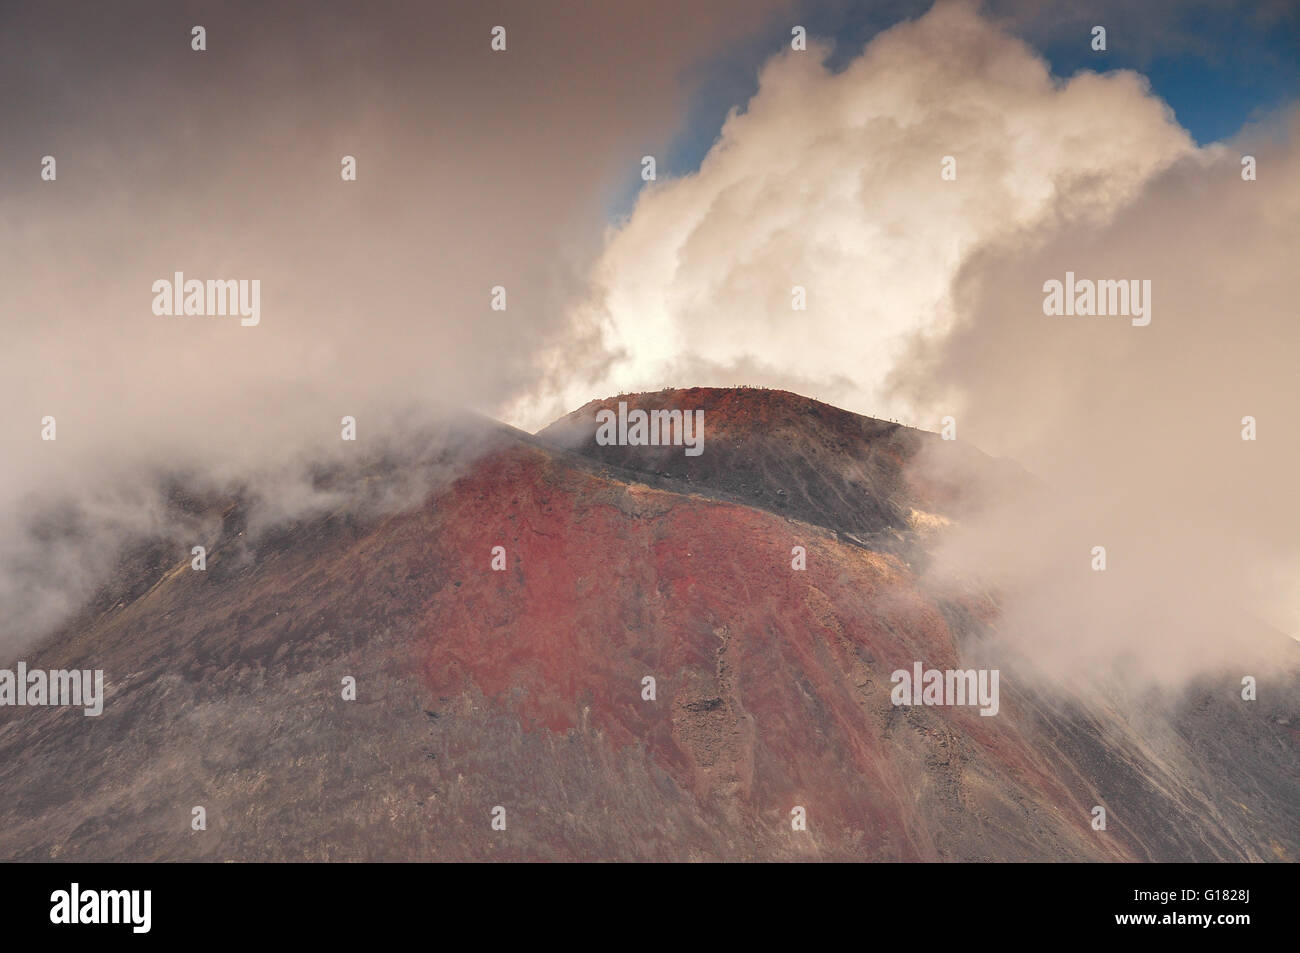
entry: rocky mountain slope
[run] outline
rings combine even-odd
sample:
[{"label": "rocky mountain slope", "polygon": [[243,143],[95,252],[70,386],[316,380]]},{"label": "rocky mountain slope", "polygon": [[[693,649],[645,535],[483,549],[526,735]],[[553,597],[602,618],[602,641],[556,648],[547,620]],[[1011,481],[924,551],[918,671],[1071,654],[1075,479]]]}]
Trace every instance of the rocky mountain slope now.
[{"label": "rocky mountain slope", "polygon": [[[977,500],[976,487],[1030,480],[1020,469],[937,437],[777,391],[696,389],[595,401],[532,437],[498,425],[474,424],[472,446],[405,506],[341,508],[247,533],[250,502],[236,496],[188,501],[211,535],[207,571],[191,571],[188,553],[143,548],[81,616],[23,657],[31,668],[104,668],[109,692],[100,718],[55,708],[0,708],[0,858],[24,860],[1295,860],[1300,853],[1300,772],[1294,668],[1274,674],[1253,708],[1235,704],[1236,673],[1209,680],[1170,707],[1138,716],[1098,695],[1052,696],[1004,671],[997,716],[962,707],[894,706],[889,675],[896,669],[969,667],[987,656],[997,624],[996,594],[931,592],[919,571],[932,537]],[[706,450],[596,445],[595,412],[623,401],[637,408],[703,407]],[[326,476],[339,484],[384,483],[406,464],[389,460]],[[1091,829],[1093,805],[1107,807],[1107,830]],[[191,830],[193,807],[206,809],[207,830]],[[792,830],[794,808],[805,809],[807,830]],[[356,701],[341,697],[345,677],[356,679]],[[807,569],[791,568],[801,546]]]}]

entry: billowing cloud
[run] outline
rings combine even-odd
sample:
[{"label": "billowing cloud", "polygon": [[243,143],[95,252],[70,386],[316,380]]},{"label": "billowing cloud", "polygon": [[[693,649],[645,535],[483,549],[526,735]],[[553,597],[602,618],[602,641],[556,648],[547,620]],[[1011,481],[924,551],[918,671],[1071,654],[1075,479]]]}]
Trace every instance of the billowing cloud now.
[{"label": "billowing cloud", "polygon": [[[858,411],[938,426],[882,385],[915,332],[941,333],[952,325],[959,305],[952,297],[953,278],[978,250],[1013,233],[1102,222],[1135,197],[1145,180],[1195,148],[1166,107],[1135,72],[1082,73],[1062,83],[1032,49],[983,18],[972,3],[941,3],[924,16],[881,33],[840,73],[826,68],[827,46],[784,52],[765,64],[757,93],[742,112],[733,112],[697,173],[647,186],[626,222],[612,232],[594,271],[590,296],[573,317],[579,327],[598,330],[612,359],[589,379],[574,379],[569,355],[555,355],[559,399],[538,415],[609,392],[684,383],[684,373],[710,367],[710,380],[691,378],[691,384],[734,384],[740,375],[727,368],[764,369],[767,380],[791,377],[807,381],[809,394]],[[955,160],[956,180],[940,178],[947,155]],[[806,310],[794,310],[793,288],[806,289]]]},{"label": "billowing cloud", "polygon": [[[647,186],[627,221],[612,229],[575,322],[599,331],[612,358],[592,380],[567,378],[559,403],[574,405],[591,396],[682,383],[784,386],[862,412],[936,430],[943,415],[956,417],[959,438],[1022,462],[1047,483],[1045,498],[992,501],[986,518],[957,529],[934,565],[935,584],[974,579],[1003,593],[1003,634],[1055,675],[1121,662],[1146,678],[1181,680],[1210,666],[1259,659],[1268,626],[1300,636],[1300,506],[1289,486],[1300,466],[1294,427],[1300,342],[1288,260],[1300,244],[1300,174],[1294,118],[1283,117],[1244,132],[1240,142],[1198,149],[1140,74],[1121,72],[1054,78],[1040,56],[966,4],[955,1],[879,35],[840,73],[825,69],[822,49],[779,54],[765,66],[755,98],[731,116],[697,173]],[[1151,324],[1136,326],[1130,317],[1045,315],[1045,281],[1082,278],[1151,281]],[[1259,179],[1243,180],[1241,157],[1255,155]],[[807,311],[790,307],[794,285],[807,288]],[[1258,440],[1240,439],[1247,415],[1258,421]],[[956,159],[956,180],[940,177],[945,155]],[[1093,547],[1105,547],[1107,567],[1093,570]]]}]

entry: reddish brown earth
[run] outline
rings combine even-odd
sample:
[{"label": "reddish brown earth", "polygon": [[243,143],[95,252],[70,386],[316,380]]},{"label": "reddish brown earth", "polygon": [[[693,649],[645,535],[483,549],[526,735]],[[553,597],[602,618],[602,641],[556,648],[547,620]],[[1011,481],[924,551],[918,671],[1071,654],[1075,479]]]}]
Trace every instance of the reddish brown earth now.
[{"label": "reddish brown earth", "polygon": [[[16,859],[377,859],[1294,860],[1300,852],[1295,677],[1268,686],[1256,708],[1233,705],[1235,675],[1212,679],[1162,714],[1157,730],[1099,699],[1047,697],[1004,670],[999,715],[981,718],[974,708],[894,707],[888,677],[898,667],[971,668],[998,623],[994,599],[981,593],[940,597],[917,574],[929,541],[908,516],[914,509],[958,519],[985,484],[1029,479],[1015,467],[925,434],[778,392],[693,390],[624,397],[635,406],[706,408],[705,454],[687,459],[679,448],[595,447],[594,411],[619,399],[590,404],[534,437],[480,424],[474,453],[451,478],[432,481],[422,502],[381,516],[349,509],[243,536],[248,503],[237,498],[198,505],[224,515],[204,574],[178,555],[161,571],[124,569],[91,610],[24,658],[34,667],[103,667],[112,689],[100,719],[52,709],[0,709],[0,857]],[[206,806],[209,830],[190,831],[191,806]],[[1092,831],[1090,809],[1105,804],[1109,829]],[[342,676],[357,678],[357,701],[340,699]],[[791,570],[791,547],[806,547],[807,571]],[[790,810],[806,807],[808,830],[791,830]],[[491,830],[490,811],[505,806],[507,830]],[[493,546],[505,547],[507,570],[491,570]],[[643,677],[656,679],[656,700],[642,699]],[[391,467],[370,467],[357,480],[379,480]]]}]

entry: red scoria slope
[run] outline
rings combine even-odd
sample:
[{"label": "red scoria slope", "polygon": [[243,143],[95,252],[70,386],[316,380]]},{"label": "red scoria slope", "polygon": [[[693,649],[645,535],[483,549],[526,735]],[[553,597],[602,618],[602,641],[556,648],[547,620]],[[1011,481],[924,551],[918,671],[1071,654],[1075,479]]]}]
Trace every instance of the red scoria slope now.
[{"label": "red scoria slope", "polygon": [[[597,448],[589,437],[593,403],[538,436],[480,426],[472,457],[413,504],[385,514],[352,508],[246,535],[244,502],[221,502],[221,533],[208,540],[208,572],[189,572],[187,548],[157,578],[133,579],[25,658],[30,666],[104,668],[109,690],[101,718],[56,709],[0,709],[0,858],[124,860],[796,859],[929,860],[1294,859],[1297,854],[1296,780],[1294,684],[1265,687],[1251,712],[1215,699],[1232,696],[1232,679],[1214,688],[1156,740],[1101,703],[1041,697],[1004,671],[998,716],[982,718],[974,708],[894,707],[889,676],[896,668],[974,666],[998,618],[987,597],[940,598],[914,572],[927,547],[908,519],[914,509],[958,515],[965,487],[1009,472],[984,457],[921,433],[778,392],[697,390],[625,397],[636,406],[706,407],[706,453],[687,459],[679,448]],[[361,485],[413,470],[389,460],[356,478]],[[1107,805],[1109,829],[1092,831],[1090,809]],[[189,830],[192,806],[206,807],[208,830]],[[807,831],[791,830],[794,807],[807,809]],[[791,569],[794,546],[806,548],[807,570]],[[356,701],[340,697],[344,677],[356,679]],[[492,569],[494,547],[505,548],[505,571]],[[490,827],[495,807],[505,808],[505,830]],[[642,697],[645,677],[655,678],[656,698]]]},{"label": "red scoria slope", "polygon": [[[1122,838],[1099,843],[1087,836],[1087,786],[1068,787],[1022,732],[1014,706],[998,718],[981,718],[972,710],[902,710],[889,703],[889,673],[919,660],[945,669],[959,662],[948,623],[898,558],[839,543],[827,531],[751,508],[657,490],[575,470],[538,449],[518,448],[495,454],[438,501],[431,519],[443,559],[435,565],[455,589],[455,598],[435,601],[426,617],[425,677],[440,696],[480,692],[492,709],[522,720],[528,730],[573,737],[615,751],[630,751],[667,775],[675,795],[691,806],[675,824],[698,826],[688,838],[660,837],[646,856],[826,857],[911,860],[984,853],[990,856],[1123,857]],[[953,830],[963,812],[1000,830],[996,843],[978,844],[977,830]],[[798,804],[814,819],[808,832],[792,833],[789,812]],[[509,571],[489,572],[489,548],[505,546]],[[791,548],[806,546],[808,571],[791,570]],[[610,799],[600,813],[617,830],[622,803]],[[644,676],[656,679],[656,700],[641,697]],[[574,778],[575,783],[600,785],[604,778]],[[631,842],[615,854],[634,856]],[[1048,809],[1027,811],[1026,800]]]}]

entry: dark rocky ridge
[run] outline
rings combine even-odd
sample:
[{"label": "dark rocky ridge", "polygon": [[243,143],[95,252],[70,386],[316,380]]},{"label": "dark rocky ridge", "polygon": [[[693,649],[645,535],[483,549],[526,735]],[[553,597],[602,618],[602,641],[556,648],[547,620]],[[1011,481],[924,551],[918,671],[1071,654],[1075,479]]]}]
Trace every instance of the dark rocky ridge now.
[{"label": "dark rocky ridge", "polygon": [[[988,488],[1033,486],[1033,478],[1012,462],[994,459],[962,443],[944,441],[936,434],[856,414],[788,392],[759,389],[690,388],[594,400],[538,432],[540,440],[634,472],[635,478],[655,485],[729,499],[834,530],[891,550],[913,526],[913,511],[958,516],[978,503]],[[645,410],[704,410],[706,452],[688,457],[681,446],[599,446],[596,441],[596,413],[601,410],[617,411],[620,401]]]}]

